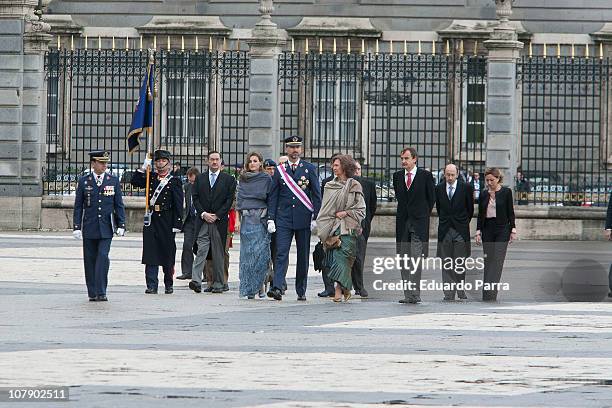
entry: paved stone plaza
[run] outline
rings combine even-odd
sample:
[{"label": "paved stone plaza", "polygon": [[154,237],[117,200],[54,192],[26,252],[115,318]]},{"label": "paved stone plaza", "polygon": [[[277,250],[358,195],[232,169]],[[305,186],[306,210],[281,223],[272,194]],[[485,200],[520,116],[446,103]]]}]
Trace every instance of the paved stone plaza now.
[{"label": "paved stone plaza", "polygon": [[[81,244],[66,233],[1,233],[0,238],[0,317],[0,386],[70,386],[70,402],[56,403],[58,407],[368,407],[391,405],[441,407],[454,406],[477,407],[612,407],[612,302],[582,303],[503,300],[496,304],[483,304],[472,293],[468,302],[444,303],[441,293],[426,294],[423,305],[408,306],[385,300],[352,300],[347,304],[334,304],[315,295],[323,288],[319,275],[311,270],[307,303],[297,303],[291,278],[288,293],[281,304],[267,299],[247,300],[238,298],[238,246],[231,251],[230,292],[220,295],[192,293],[184,281],[176,281],[174,295],[144,295],[144,270],[140,264],[141,242],[139,233],[113,240],[107,303],[88,302],[82,269]],[[565,268],[573,259],[589,257],[606,265],[611,246],[605,242],[545,242],[521,241],[511,246],[504,276],[520,276],[525,286],[529,286],[529,277]],[[23,403],[10,406],[49,406],[53,404]],[[376,243],[393,242],[375,238]]]}]

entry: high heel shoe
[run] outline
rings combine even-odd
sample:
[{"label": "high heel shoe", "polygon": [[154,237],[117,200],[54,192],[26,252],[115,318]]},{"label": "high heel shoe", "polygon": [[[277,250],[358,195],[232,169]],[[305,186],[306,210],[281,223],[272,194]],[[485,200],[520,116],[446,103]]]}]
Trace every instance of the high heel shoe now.
[{"label": "high heel shoe", "polygon": [[350,299],[352,295],[350,290],[346,289],[347,290],[343,290],[344,301],[346,302]]}]

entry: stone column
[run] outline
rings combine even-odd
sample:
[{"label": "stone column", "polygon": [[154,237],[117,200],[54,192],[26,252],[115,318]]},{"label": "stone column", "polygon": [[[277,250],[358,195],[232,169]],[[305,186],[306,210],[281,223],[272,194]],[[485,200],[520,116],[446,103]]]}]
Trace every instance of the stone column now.
[{"label": "stone column", "polygon": [[[0,0],[0,91],[0,229],[20,229],[39,228],[42,196],[42,168],[44,163],[46,118],[46,92],[44,66],[44,54],[52,37],[47,33],[51,27],[40,19],[42,10],[35,10],[38,4],[38,0]],[[43,6],[47,5],[51,0],[44,0]]]},{"label": "stone column", "polygon": [[512,12],[512,0],[496,0],[497,15],[499,23],[494,29],[489,40],[484,42],[488,52],[487,107],[487,132],[486,167],[499,167],[504,173],[504,184],[513,189],[520,148],[519,127],[520,110],[519,92],[517,88],[516,67],[523,44],[518,39],[516,29],[510,25],[508,19]]},{"label": "stone column", "polygon": [[248,137],[249,151],[259,151],[266,158],[277,160],[280,154],[279,103],[278,78],[278,57],[287,41],[286,31],[278,29],[276,24],[271,21],[271,12],[273,11],[272,0],[261,0],[259,10],[262,17],[253,30],[251,39],[247,40],[250,50],[251,60],[250,64],[249,99],[249,122]]}]

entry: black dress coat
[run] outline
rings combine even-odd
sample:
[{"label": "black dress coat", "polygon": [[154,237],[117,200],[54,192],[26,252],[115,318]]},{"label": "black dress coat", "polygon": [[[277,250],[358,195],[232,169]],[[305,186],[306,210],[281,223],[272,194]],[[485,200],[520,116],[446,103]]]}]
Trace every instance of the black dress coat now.
[{"label": "black dress coat", "polygon": [[435,188],[432,174],[426,170],[418,167],[415,177],[412,181],[410,190],[408,190],[405,181],[405,170],[403,169],[398,171],[393,174],[393,185],[397,202],[396,231],[396,243],[401,242],[406,233],[406,229],[409,224],[414,228],[415,232],[422,242],[428,242],[429,236],[430,215],[435,203]]},{"label": "black dress coat", "polygon": [[197,176],[192,192],[193,202],[199,216],[196,220],[196,237],[205,221],[201,217],[202,212],[214,213],[218,218],[215,224],[218,230],[224,247],[227,239],[228,229],[228,215],[234,199],[236,188],[236,182],[235,178],[225,172],[220,171],[213,187],[210,186],[209,170]]},{"label": "black dress coat", "polygon": [[[152,213],[150,225],[143,227],[143,246],[142,263],[148,265],[157,265],[171,267],[175,264],[176,248],[174,228],[180,230],[183,225],[183,205],[184,197],[181,179],[172,176],[164,188],[163,188],[154,205],[148,207]],[[130,181],[134,187],[145,188],[146,184],[146,174],[137,170]],[[157,172],[151,172],[149,183],[149,203],[160,182]]]},{"label": "black dress coat", "polygon": [[474,213],[474,200],[472,186],[460,180],[457,180],[457,186],[450,201],[448,197],[447,184],[445,181],[436,185],[436,207],[439,219],[438,232],[438,242],[442,241],[450,229],[453,228],[457,231],[468,245],[469,251],[470,235],[469,225]]},{"label": "black dress coat", "polygon": [[353,177],[361,184],[366,205],[366,216],[362,222],[362,226],[363,230],[362,233],[366,240],[368,239],[370,234],[371,228],[371,224],[372,220],[375,215],[377,208],[377,203],[376,188],[374,183],[363,177],[357,176]]},{"label": "black dress coat", "polygon": [[[500,190],[495,193],[496,209],[496,213],[495,224],[500,226],[503,225],[507,225],[511,228],[516,228],[515,219],[514,206],[512,192],[509,187],[502,186]],[[481,193],[478,208],[477,230],[483,231],[482,230],[485,221],[487,208],[489,201],[489,193],[487,189]]]}]

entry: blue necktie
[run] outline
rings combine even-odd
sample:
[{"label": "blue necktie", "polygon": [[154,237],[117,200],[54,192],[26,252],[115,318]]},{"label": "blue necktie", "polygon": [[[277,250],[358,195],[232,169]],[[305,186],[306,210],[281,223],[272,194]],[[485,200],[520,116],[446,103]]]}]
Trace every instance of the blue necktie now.
[{"label": "blue necktie", "polygon": [[448,190],[448,194],[449,200],[451,200],[453,196],[453,186],[451,186],[453,185],[449,186]]},{"label": "blue necktie", "polygon": [[216,177],[217,177],[216,173],[211,173],[210,176],[210,180],[211,188],[213,188],[216,181]]}]

